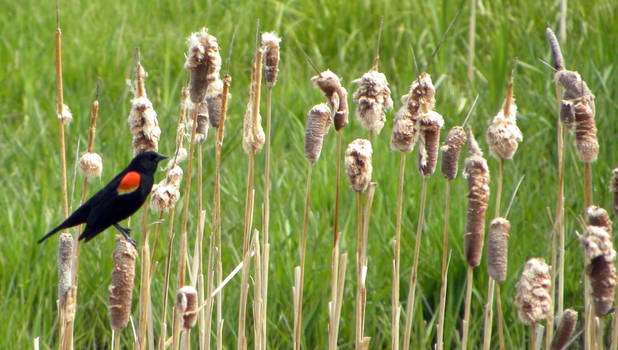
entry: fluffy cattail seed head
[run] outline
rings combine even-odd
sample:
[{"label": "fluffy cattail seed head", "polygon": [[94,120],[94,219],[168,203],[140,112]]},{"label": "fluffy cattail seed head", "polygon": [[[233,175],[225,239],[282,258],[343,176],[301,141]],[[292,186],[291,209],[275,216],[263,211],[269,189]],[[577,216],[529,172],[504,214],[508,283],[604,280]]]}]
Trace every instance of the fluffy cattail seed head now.
[{"label": "fluffy cattail seed head", "polygon": [[357,105],[357,117],[362,127],[370,131],[379,134],[383,127],[386,120],[385,114],[387,110],[392,109],[393,105],[391,94],[386,77],[383,73],[372,70],[362,75],[360,79],[354,80],[353,83],[360,85],[353,95],[353,99]]},{"label": "fluffy cattail seed head", "polygon": [[613,204],[614,206],[614,213],[617,217],[618,215],[618,168],[614,168],[612,172],[612,178],[611,176],[609,188],[610,192],[613,192],[614,198]]},{"label": "fluffy cattail seed head", "polygon": [[333,115],[334,125],[337,132],[348,124],[348,118],[349,112],[347,100],[347,91],[341,84],[341,80],[336,74],[329,70],[327,70],[311,78],[311,79],[315,86],[322,90],[323,94],[329,101]]},{"label": "fluffy cattail seed head", "polygon": [[221,66],[221,60],[218,43],[215,37],[208,34],[207,28],[202,28],[202,30],[191,34],[187,40],[187,44],[189,48],[184,68],[190,71],[190,100],[194,103],[198,103],[204,100],[209,83],[218,79]]},{"label": "fluffy cattail seed head", "polygon": [[112,276],[112,281],[109,287],[108,309],[109,309],[112,328],[118,332],[127,326],[131,309],[132,294],[134,285],[135,269],[135,263],[137,255],[137,250],[133,244],[120,235],[116,235],[116,246],[112,256],[113,263]]},{"label": "fluffy cattail seed head", "polygon": [[168,171],[165,179],[159,183],[154,185],[152,189],[152,193],[150,199],[150,208],[155,212],[165,212],[174,207],[180,196],[180,184],[182,180],[183,172],[182,168],[176,164]]},{"label": "fluffy cattail seed head", "polygon": [[577,312],[571,309],[565,309],[557,325],[556,331],[550,345],[550,350],[561,350],[565,348],[575,328],[577,321],[578,316]]},{"label": "fluffy cattail seed head", "polygon": [[510,223],[507,219],[500,217],[496,217],[491,221],[488,233],[487,247],[486,250],[488,271],[490,276],[495,280],[502,283],[506,278],[507,273],[508,251],[508,241],[510,234]]},{"label": "fluffy cattail seed head", "polygon": [[597,130],[594,117],[594,111],[589,103],[585,100],[580,100],[573,107],[575,118],[575,139],[576,153],[580,161],[586,163],[591,163],[597,160],[599,150],[599,146],[597,138]]},{"label": "fluffy cattail seed head", "polygon": [[523,140],[523,136],[516,124],[516,114],[517,108],[514,102],[508,100],[508,110],[506,115],[503,107],[493,119],[492,123],[487,130],[487,137],[490,153],[498,158],[505,159],[511,159],[516,151],[519,143]]},{"label": "fluffy cattail seed head", "polygon": [[533,325],[551,316],[552,306],[551,283],[549,267],[542,258],[531,258],[526,264],[522,272],[520,279],[516,285],[516,293],[515,304],[518,308],[518,316],[525,324]]},{"label": "fluffy cattail seed head", "polygon": [[443,117],[438,113],[434,111],[429,111],[420,115],[419,126],[419,170],[423,176],[427,177],[434,173],[436,167],[438,155],[440,132],[444,124]]},{"label": "fluffy cattail seed head", "polygon": [[218,128],[220,125],[222,114],[223,87],[223,82],[221,79],[217,78],[208,85],[206,96],[206,101],[208,109],[208,119],[212,127]]},{"label": "fluffy cattail seed head", "polygon": [[372,149],[371,144],[368,140],[362,139],[356,139],[348,145],[345,154],[345,160],[346,174],[349,178],[354,191],[359,192],[366,190],[371,180],[372,170]]},{"label": "fluffy cattail seed head", "polygon": [[611,307],[614,297],[614,290],[616,283],[616,272],[614,264],[616,253],[612,246],[611,232],[606,231],[603,227],[588,225],[584,234],[580,239],[584,246],[586,258],[589,262],[586,268],[586,272],[590,279],[591,290],[591,294],[593,301],[595,315],[601,317],[607,314]]},{"label": "fluffy cattail seed head", "polygon": [[313,165],[318,159],[320,155],[322,147],[324,135],[328,132],[331,122],[331,112],[327,104],[322,103],[313,107],[308,114],[305,137],[304,149],[307,160]]},{"label": "fluffy cattail seed head", "polygon": [[592,205],[594,206],[589,206],[586,210],[586,217],[588,225],[600,227],[606,230],[606,232],[611,233],[612,231],[612,222],[606,210],[602,208]]},{"label": "fluffy cattail seed head", "polygon": [[434,109],[435,103],[435,90],[430,76],[428,73],[424,73],[412,82],[408,94],[402,97],[402,102],[407,103],[408,109],[412,115],[422,114]]},{"label": "fluffy cattail seed head", "polygon": [[132,103],[132,107],[128,119],[128,121],[133,138],[134,155],[149,151],[158,151],[158,143],[160,138],[161,130],[159,126],[156,113],[151,102],[147,97],[143,85],[144,80],[147,75],[142,66],[138,63],[137,71],[138,89]]},{"label": "fluffy cattail seed head", "polygon": [[83,154],[79,161],[79,168],[83,175],[89,180],[101,176],[103,167],[102,160],[101,156],[96,153],[87,152]]},{"label": "fluffy cattail seed head", "polygon": [[74,240],[71,234],[66,232],[61,234],[59,238],[58,259],[58,297],[60,306],[62,307],[66,304],[68,292],[72,285],[72,268],[73,246]]},{"label": "fluffy cattail seed head", "polygon": [[190,329],[194,327],[196,323],[197,319],[197,311],[198,307],[197,296],[197,290],[192,286],[188,285],[184,286],[178,290],[177,297],[176,309],[179,316],[182,317],[182,327],[186,329]]},{"label": "fluffy cattail seed head", "polygon": [[609,262],[614,262],[616,255],[616,253],[613,247],[611,236],[611,232],[607,232],[605,228],[596,226],[588,225],[586,227],[585,234],[579,238],[584,246],[586,258],[592,260],[600,256]]},{"label": "fluffy cattail seed head", "polygon": [[464,177],[468,179],[468,205],[466,221],[465,246],[465,253],[467,261],[470,266],[474,267],[479,266],[482,252],[485,226],[485,216],[490,193],[489,184],[490,179],[488,166],[485,158],[483,158],[482,152],[472,133],[470,128],[468,128],[468,156],[465,163]]},{"label": "fluffy cattail seed head", "polygon": [[444,177],[449,180],[454,180],[456,177],[458,169],[458,162],[460,153],[462,148],[466,142],[467,138],[466,133],[461,126],[455,126],[449,131],[443,144],[440,149],[442,151],[441,166],[441,170]]},{"label": "fluffy cattail seed head", "polygon": [[261,115],[256,112],[257,118],[254,118],[254,113],[253,98],[250,98],[247,107],[244,118],[243,127],[243,150],[248,154],[254,153],[262,149],[265,142],[265,134],[261,124]]},{"label": "fluffy cattail seed head", "polygon": [[57,115],[58,119],[62,121],[64,125],[71,123],[73,119],[73,117],[69,107],[65,104],[63,104],[62,107],[62,113]]},{"label": "fluffy cattail seed head", "polygon": [[409,152],[413,150],[418,138],[419,132],[418,118],[416,118],[410,114],[406,106],[404,105],[398,111],[393,121],[393,128],[391,138],[391,149],[403,152]]},{"label": "fluffy cattail seed head", "polygon": [[261,48],[263,55],[264,79],[267,87],[272,88],[276,84],[277,80],[278,68],[280,56],[280,45],[281,39],[274,31],[269,33],[263,33],[261,39],[262,41]]}]

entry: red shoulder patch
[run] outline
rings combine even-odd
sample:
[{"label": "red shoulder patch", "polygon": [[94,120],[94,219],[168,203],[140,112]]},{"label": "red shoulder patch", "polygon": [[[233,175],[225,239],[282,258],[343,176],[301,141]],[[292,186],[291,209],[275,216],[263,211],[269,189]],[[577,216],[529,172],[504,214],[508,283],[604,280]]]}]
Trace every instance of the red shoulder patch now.
[{"label": "red shoulder patch", "polygon": [[135,171],[129,171],[121,180],[117,188],[117,192],[120,194],[126,194],[134,191],[138,188],[140,183],[141,177],[139,173]]}]

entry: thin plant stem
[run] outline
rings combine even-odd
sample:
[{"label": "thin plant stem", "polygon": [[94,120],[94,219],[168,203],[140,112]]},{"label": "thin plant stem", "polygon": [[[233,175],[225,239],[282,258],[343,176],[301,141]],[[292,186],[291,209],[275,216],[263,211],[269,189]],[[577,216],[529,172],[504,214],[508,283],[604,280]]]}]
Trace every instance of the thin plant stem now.
[{"label": "thin plant stem", "polygon": [[[584,277],[585,289],[584,302],[586,311],[585,322],[585,349],[593,349],[594,335],[594,325],[592,313],[591,300],[590,291],[591,293],[590,279],[586,273]],[[590,163],[584,163],[584,205],[587,209],[592,203],[592,194],[591,171]]]},{"label": "thin plant stem", "polygon": [[336,308],[340,301],[338,300],[339,291],[339,270],[340,266],[339,262],[340,258],[339,249],[339,239],[337,237],[334,243],[332,253],[332,260],[331,293],[331,300],[329,306],[329,350],[336,350],[337,346],[338,322],[337,313],[341,310]]},{"label": "thin plant stem", "polygon": [[271,127],[272,105],[272,87],[267,90],[267,111],[265,157],[265,185],[264,189],[263,228],[262,237],[263,235],[262,256],[263,261],[262,264],[262,305],[261,314],[262,320],[261,339],[262,341],[261,348],[265,349],[266,347],[267,305],[268,297],[269,252],[269,231],[270,209],[269,204],[270,182],[270,164],[271,142]]},{"label": "thin plant stem", "polygon": [[[361,344],[362,348],[366,348],[368,346],[370,338],[364,336],[366,303],[366,278],[368,265],[367,264],[367,250],[368,234],[370,223],[371,211],[375,189],[377,185],[376,183],[369,183],[366,193],[366,199],[364,208],[362,228],[362,239],[360,249],[360,257],[359,284],[360,288],[359,299],[360,304],[359,319],[359,330],[361,337]],[[360,196],[358,200],[362,199]]]},{"label": "thin plant stem", "polygon": [[406,310],[406,321],[404,333],[404,338],[403,349],[408,350],[410,345],[410,340],[413,316],[414,314],[414,307],[417,278],[417,272],[420,252],[421,240],[421,235],[423,227],[425,205],[426,199],[428,177],[423,177],[423,182],[422,186],[420,210],[415,241],[415,251],[413,264],[413,268],[411,274],[407,305]]},{"label": "thin plant stem", "polygon": [[142,350],[146,348],[147,319],[150,294],[150,250],[148,241],[149,239],[148,229],[147,210],[148,203],[146,201],[143,206],[142,227],[141,276],[139,306],[139,326],[138,341],[133,348]]},{"label": "thin plant stem", "polygon": [[358,200],[357,227],[357,284],[355,304],[355,349],[360,350],[363,336],[362,332],[361,315],[361,285],[362,263],[363,232],[362,207],[362,193],[360,190],[357,196]]},{"label": "thin plant stem", "polygon": [[591,164],[589,163],[584,163],[585,192],[585,196],[584,200],[585,204],[585,208],[586,208],[592,205],[593,201],[592,194],[592,185]]},{"label": "thin plant stem", "polygon": [[168,234],[168,238],[167,242],[168,246],[166,258],[165,277],[163,292],[163,310],[161,320],[161,330],[160,337],[158,345],[158,350],[164,350],[167,334],[167,305],[169,284],[171,265],[171,261],[172,245],[174,236],[173,229],[173,225],[175,213],[175,207],[172,207],[170,211],[169,222]]},{"label": "thin plant stem", "polygon": [[532,350],[536,350],[536,339],[537,335],[536,328],[536,324],[533,324],[529,327],[531,327],[531,340],[530,349]]},{"label": "thin plant stem", "polygon": [[473,268],[470,264],[467,267],[467,279],[466,296],[464,314],[464,318],[462,324],[462,334],[461,349],[466,350],[468,346],[468,338],[470,317],[471,307],[471,301],[473,281]]},{"label": "thin plant stem", "polygon": [[566,27],[567,5],[567,0],[560,0],[560,5],[559,34],[559,42],[564,43],[566,39]]},{"label": "thin plant stem", "polygon": [[340,129],[337,133],[337,159],[336,182],[335,202],[334,225],[334,244],[337,242],[339,233],[338,230],[339,203],[340,178],[341,172],[341,160],[342,138],[342,132]]},{"label": "thin plant stem", "polygon": [[398,349],[399,345],[399,326],[400,312],[399,293],[400,249],[402,212],[403,202],[403,191],[405,168],[405,163],[406,153],[401,151],[401,158],[399,175],[397,209],[396,230],[394,245],[393,276],[391,323],[392,330],[391,347],[393,349]]},{"label": "thin plant stem", "polygon": [[493,305],[494,293],[496,282],[493,278],[489,277],[488,286],[487,299],[487,303],[485,307],[485,319],[483,343],[483,350],[490,350],[492,327]]},{"label": "thin plant stem", "polygon": [[120,333],[113,329],[112,332],[112,350],[119,350],[120,348]]},{"label": "thin plant stem", "polygon": [[504,159],[500,157],[499,164],[499,174],[497,187],[497,191],[495,207],[494,217],[500,217],[501,195],[503,184],[503,177]]},{"label": "thin plant stem", "polygon": [[446,302],[447,281],[446,277],[447,271],[448,231],[450,212],[450,202],[451,180],[448,180],[446,186],[444,219],[443,242],[442,248],[443,250],[442,254],[441,283],[440,292],[438,322],[436,340],[437,350],[444,350],[444,325]]},{"label": "thin plant stem", "polygon": [[[563,125],[559,118],[557,118],[557,134],[558,164],[559,172],[556,211],[556,216],[555,220],[557,225],[557,229],[554,235],[557,233],[557,258],[555,266],[557,266],[557,272],[552,275],[552,288],[557,288],[556,305],[556,317],[561,319],[564,308],[564,286],[565,238],[564,197],[565,158],[564,145],[565,135]],[[557,100],[560,101],[561,91],[559,84],[556,84],[556,92]]]},{"label": "thin plant stem", "polygon": [[497,283],[495,288],[496,296],[496,311],[498,322],[498,328],[499,350],[505,350],[504,328],[503,323],[504,325],[504,319],[503,315],[501,299],[500,285],[501,284]]},{"label": "thin plant stem", "polygon": [[303,226],[303,231],[301,241],[301,251],[300,274],[300,282],[298,290],[298,305],[296,318],[297,322],[294,326],[294,349],[299,350],[301,341],[300,342],[302,319],[302,309],[303,291],[306,248],[306,241],[308,226],[308,220],[310,196],[312,173],[312,164],[308,168],[305,206]]},{"label": "thin plant stem", "polygon": [[476,14],[476,0],[470,0],[470,18],[468,36],[468,67],[467,74],[469,82],[472,83],[474,80],[474,67],[475,45],[475,36]]},{"label": "thin plant stem", "polygon": [[[612,322],[611,339],[610,350],[617,350],[618,348],[618,318],[616,314],[617,313],[614,313]],[[615,306],[618,301],[618,288],[616,288],[614,293],[614,304]]]}]

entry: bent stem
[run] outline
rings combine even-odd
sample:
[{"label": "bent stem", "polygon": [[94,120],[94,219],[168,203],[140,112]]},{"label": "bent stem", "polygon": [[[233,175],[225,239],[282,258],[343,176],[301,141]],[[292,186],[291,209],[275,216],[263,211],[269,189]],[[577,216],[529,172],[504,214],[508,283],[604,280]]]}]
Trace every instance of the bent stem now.
[{"label": "bent stem", "polygon": [[411,332],[412,322],[414,311],[415,292],[417,281],[417,273],[420,250],[421,242],[421,234],[423,226],[427,187],[428,177],[423,177],[423,180],[421,196],[421,202],[415,242],[415,250],[413,266],[410,282],[406,312],[406,323],[404,333],[404,339],[403,350],[409,350]]},{"label": "bent stem", "polygon": [[306,195],[304,217],[302,238],[301,239],[301,260],[299,272],[300,273],[298,289],[298,297],[294,328],[294,349],[299,350],[300,348],[300,333],[302,322],[302,305],[303,295],[304,273],[306,250],[306,241],[308,226],[308,219],[310,195],[312,172],[312,165],[309,165],[308,169],[307,180]]},{"label": "bent stem", "polygon": [[396,228],[396,232],[394,244],[393,276],[391,323],[392,330],[391,349],[398,349],[399,345],[399,322],[400,318],[399,289],[400,253],[400,242],[403,200],[403,188],[405,168],[405,163],[406,153],[401,151],[401,159],[399,175]]},{"label": "bent stem", "polygon": [[462,338],[461,349],[466,350],[467,348],[468,335],[469,331],[469,326],[471,306],[471,301],[473,281],[473,268],[470,264],[467,267],[467,281],[466,296],[464,314],[464,318],[462,322]]},{"label": "bent stem", "polygon": [[451,180],[448,180],[446,190],[444,222],[443,239],[442,267],[441,272],[441,280],[439,310],[436,340],[437,350],[443,350],[444,326],[447,284],[447,262],[448,240],[448,228],[450,213],[450,202]]}]

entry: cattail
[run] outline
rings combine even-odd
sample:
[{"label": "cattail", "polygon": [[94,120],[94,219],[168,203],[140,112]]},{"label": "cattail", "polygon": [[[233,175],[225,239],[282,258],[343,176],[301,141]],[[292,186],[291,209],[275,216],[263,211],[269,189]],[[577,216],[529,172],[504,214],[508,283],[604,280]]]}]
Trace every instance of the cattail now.
[{"label": "cattail", "polygon": [[403,152],[409,152],[413,150],[419,134],[418,118],[415,119],[409,112],[406,105],[404,104],[397,113],[393,121],[393,128],[391,138],[391,149]]},{"label": "cattail", "polygon": [[468,156],[465,163],[464,177],[468,179],[468,205],[466,221],[465,246],[465,253],[467,261],[470,266],[475,267],[479,265],[481,257],[483,244],[485,225],[485,217],[489,196],[489,170],[487,164],[470,128],[468,126]]},{"label": "cattail", "polygon": [[263,54],[264,78],[267,88],[273,88],[277,81],[278,68],[280,56],[280,45],[281,39],[274,31],[269,33],[263,33],[261,39],[262,40],[261,47]]},{"label": "cattail", "polygon": [[508,104],[508,111],[505,116],[504,108],[501,108],[497,115],[493,119],[492,123],[487,130],[487,137],[490,153],[497,158],[506,159],[511,159],[516,151],[519,143],[523,140],[523,136],[516,124],[516,115],[517,107],[513,101],[506,101],[505,104]]},{"label": "cattail", "polygon": [[550,350],[560,350],[564,349],[568,342],[575,328],[577,322],[578,314],[577,312],[571,309],[565,309],[557,325],[556,331],[550,345]]},{"label": "cattail", "polygon": [[443,117],[438,113],[432,110],[421,115],[419,122],[419,140],[419,171],[426,177],[434,173],[436,167],[438,155],[440,131],[444,124]]},{"label": "cattail", "polygon": [[197,124],[195,134],[195,142],[202,143],[206,139],[208,135],[209,121],[209,110],[208,106],[206,102],[201,102],[196,105],[191,103],[190,111],[191,110],[197,107]]},{"label": "cattail", "polygon": [[612,177],[610,181],[609,190],[611,192],[614,194],[614,202],[613,200],[614,208],[614,213],[617,217],[618,215],[618,168],[614,168],[612,172]]},{"label": "cattail", "polygon": [[254,107],[253,98],[250,98],[247,107],[244,118],[243,127],[243,144],[242,144],[244,151],[248,154],[261,150],[265,142],[265,134],[261,124],[261,115],[256,112],[257,120],[253,119],[254,112],[253,114]]},{"label": "cattail", "polygon": [[349,112],[347,100],[347,91],[341,84],[340,78],[336,74],[329,70],[327,70],[311,78],[311,79],[315,86],[322,90],[323,94],[327,97],[331,106],[334,124],[336,131],[340,130],[348,124],[348,118]]},{"label": "cattail", "polygon": [[212,127],[217,128],[220,126],[222,111],[223,89],[223,82],[221,79],[217,78],[208,85],[206,96],[206,101],[208,109],[208,119]]},{"label": "cattail", "polygon": [[109,292],[108,305],[110,313],[111,325],[114,330],[119,331],[126,327],[129,319],[134,284],[135,270],[135,263],[137,255],[137,250],[133,244],[120,235],[116,235],[116,246],[112,256],[113,263],[112,276],[112,281],[109,287]]},{"label": "cattail", "polygon": [[359,85],[357,90],[353,95],[353,99],[357,105],[357,117],[364,128],[374,133],[379,134],[383,127],[386,119],[385,112],[393,107],[393,103],[386,76],[382,73],[372,70],[362,75],[360,79],[355,80],[352,82]]},{"label": "cattail", "polygon": [[411,84],[408,94],[402,97],[402,102],[407,101],[408,109],[413,116],[433,110],[435,105],[435,89],[430,76],[428,73],[423,73],[416,79]]},{"label": "cattail", "polygon": [[371,162],[372,156],[372,149],[371,144],[368,140],[362,139],[356,139],[348,145],[345,154],[345,159],[346,173],[350,180],[353,190],[357,192],[361,192],[366,190],[371,179],[372,171],[372,166]]},{"label": "cattail", "polygon": [[614,264],[616,253],[612,246],[611,233],[600,227],[590,225],[586,227],[586,232],[580,239],[584,246],[586,258],[589,262],[586,268],[586,272],[590,279],[591,291],[593,301],[595,316],[602,317],[610,310],[614,296],[614,290],[616,283],[616,272]]},{"label": "cattail", "polygon": [[[149,151],[157,151],[161,130],[159,126],[156,113],[151,102],[147,97],[145,91],[138,89],[135,97],[132,101],[132,107],[128,119],[128,121],[133,138],[134,155]],[[137,79],[143,83],[143,80],[147,75],[142,66],[138,62],[137,69]]]},{"label": "cattail", "polygon": [[459,157],[461,150],[467,139],[466,133],[461,126],[455,126],[449,131],[443,144],[440,149],[442,151],[441,166],[441,170],[444,177],[449,180],[454,180],[457,174]]},{"label": "cattail", "polygon": [[491,278],[499,282],[503,282],[506,278],[508,257],[508,241],[510,234],[510,223],[507,219],[500,217],[496,217],[491,221],[488,233],[487,247],[486,250],[488,271]]},{"label": "cattail", "polygon": [[197,290],[193,286],[187,285],[182,287],[178,290],[177,297],[176,309],[179,316],[183,319],[182,323],[182,327],[186,329],[190,329],[194,327],[196,323],[197,319],[197,311],[198,306],[197,299]]},{"label": "cattail", "polygon": [[194,103],[199,103],[204,100],[209,83],[218,79],[221,66],[221,57],[219,53],[219,47],[216,38],[208,33],[208,28],[202,28],[202,30],[191,34],[187,40],[187,44],[189,48],[184,68],[190,71],[190,100]]},{"label": "cattail", "polygon": [[166,212],[173,207],[174,207],[180,196],[180,182],[182,181],[183,171],[181,167],[176,164],[169,170],[165,179],[159,183],[153,186],[150,201],[150,207],[155,212]]},{"label": "cattail", "polygon": [[612,222],[606,210],[602,208],[592,205],[594,206],[589,206],[586,210],[587,224],[593,226],[600,227],[606,230],[606,232],[611,233],[612,231]]},{"label": "cattail", "polygon": [[65,104],[63,104],[62,113],[63,114],[58,114],[58,119],[62,121],[64,125],[71,123],[73,119],[73,117],[69,107]]},{"label": "cattail", "polygon": [[331,112],[327,104],[322,103],[313,107],[309,113],[306,128],[304,149],[307,160],[313,165],[318,159],[320,155],[324,136],[330,128],[331,120],[330,116]]},{"label": "cattail", "polygon": [[533,258],[528,260],[522,272],[520,279],[516,285],[516,293],[515,304],[518,309],[518,316],[525,324],[533,325],[551,316],[552,304],[552,297],[550,293],[551,287],[551,283],[549,267],[542,258]]},{"label": "cattail", "polygon": [[90,180],[97,177],[101,177],[103,165],[102,163],[102,159],[100,155],[96,153],[87,152],[83,154],[79,161],[79,168],[82,173],[86,178]]},{"label": "cattail", "polygon": [[62,308],[66,303],[67,294],[72,285],[72,268],[73,246],[74,240],[72,235],[68,233],[62,233],[59,238],[58,259],[58,293],[59,303]]}]

